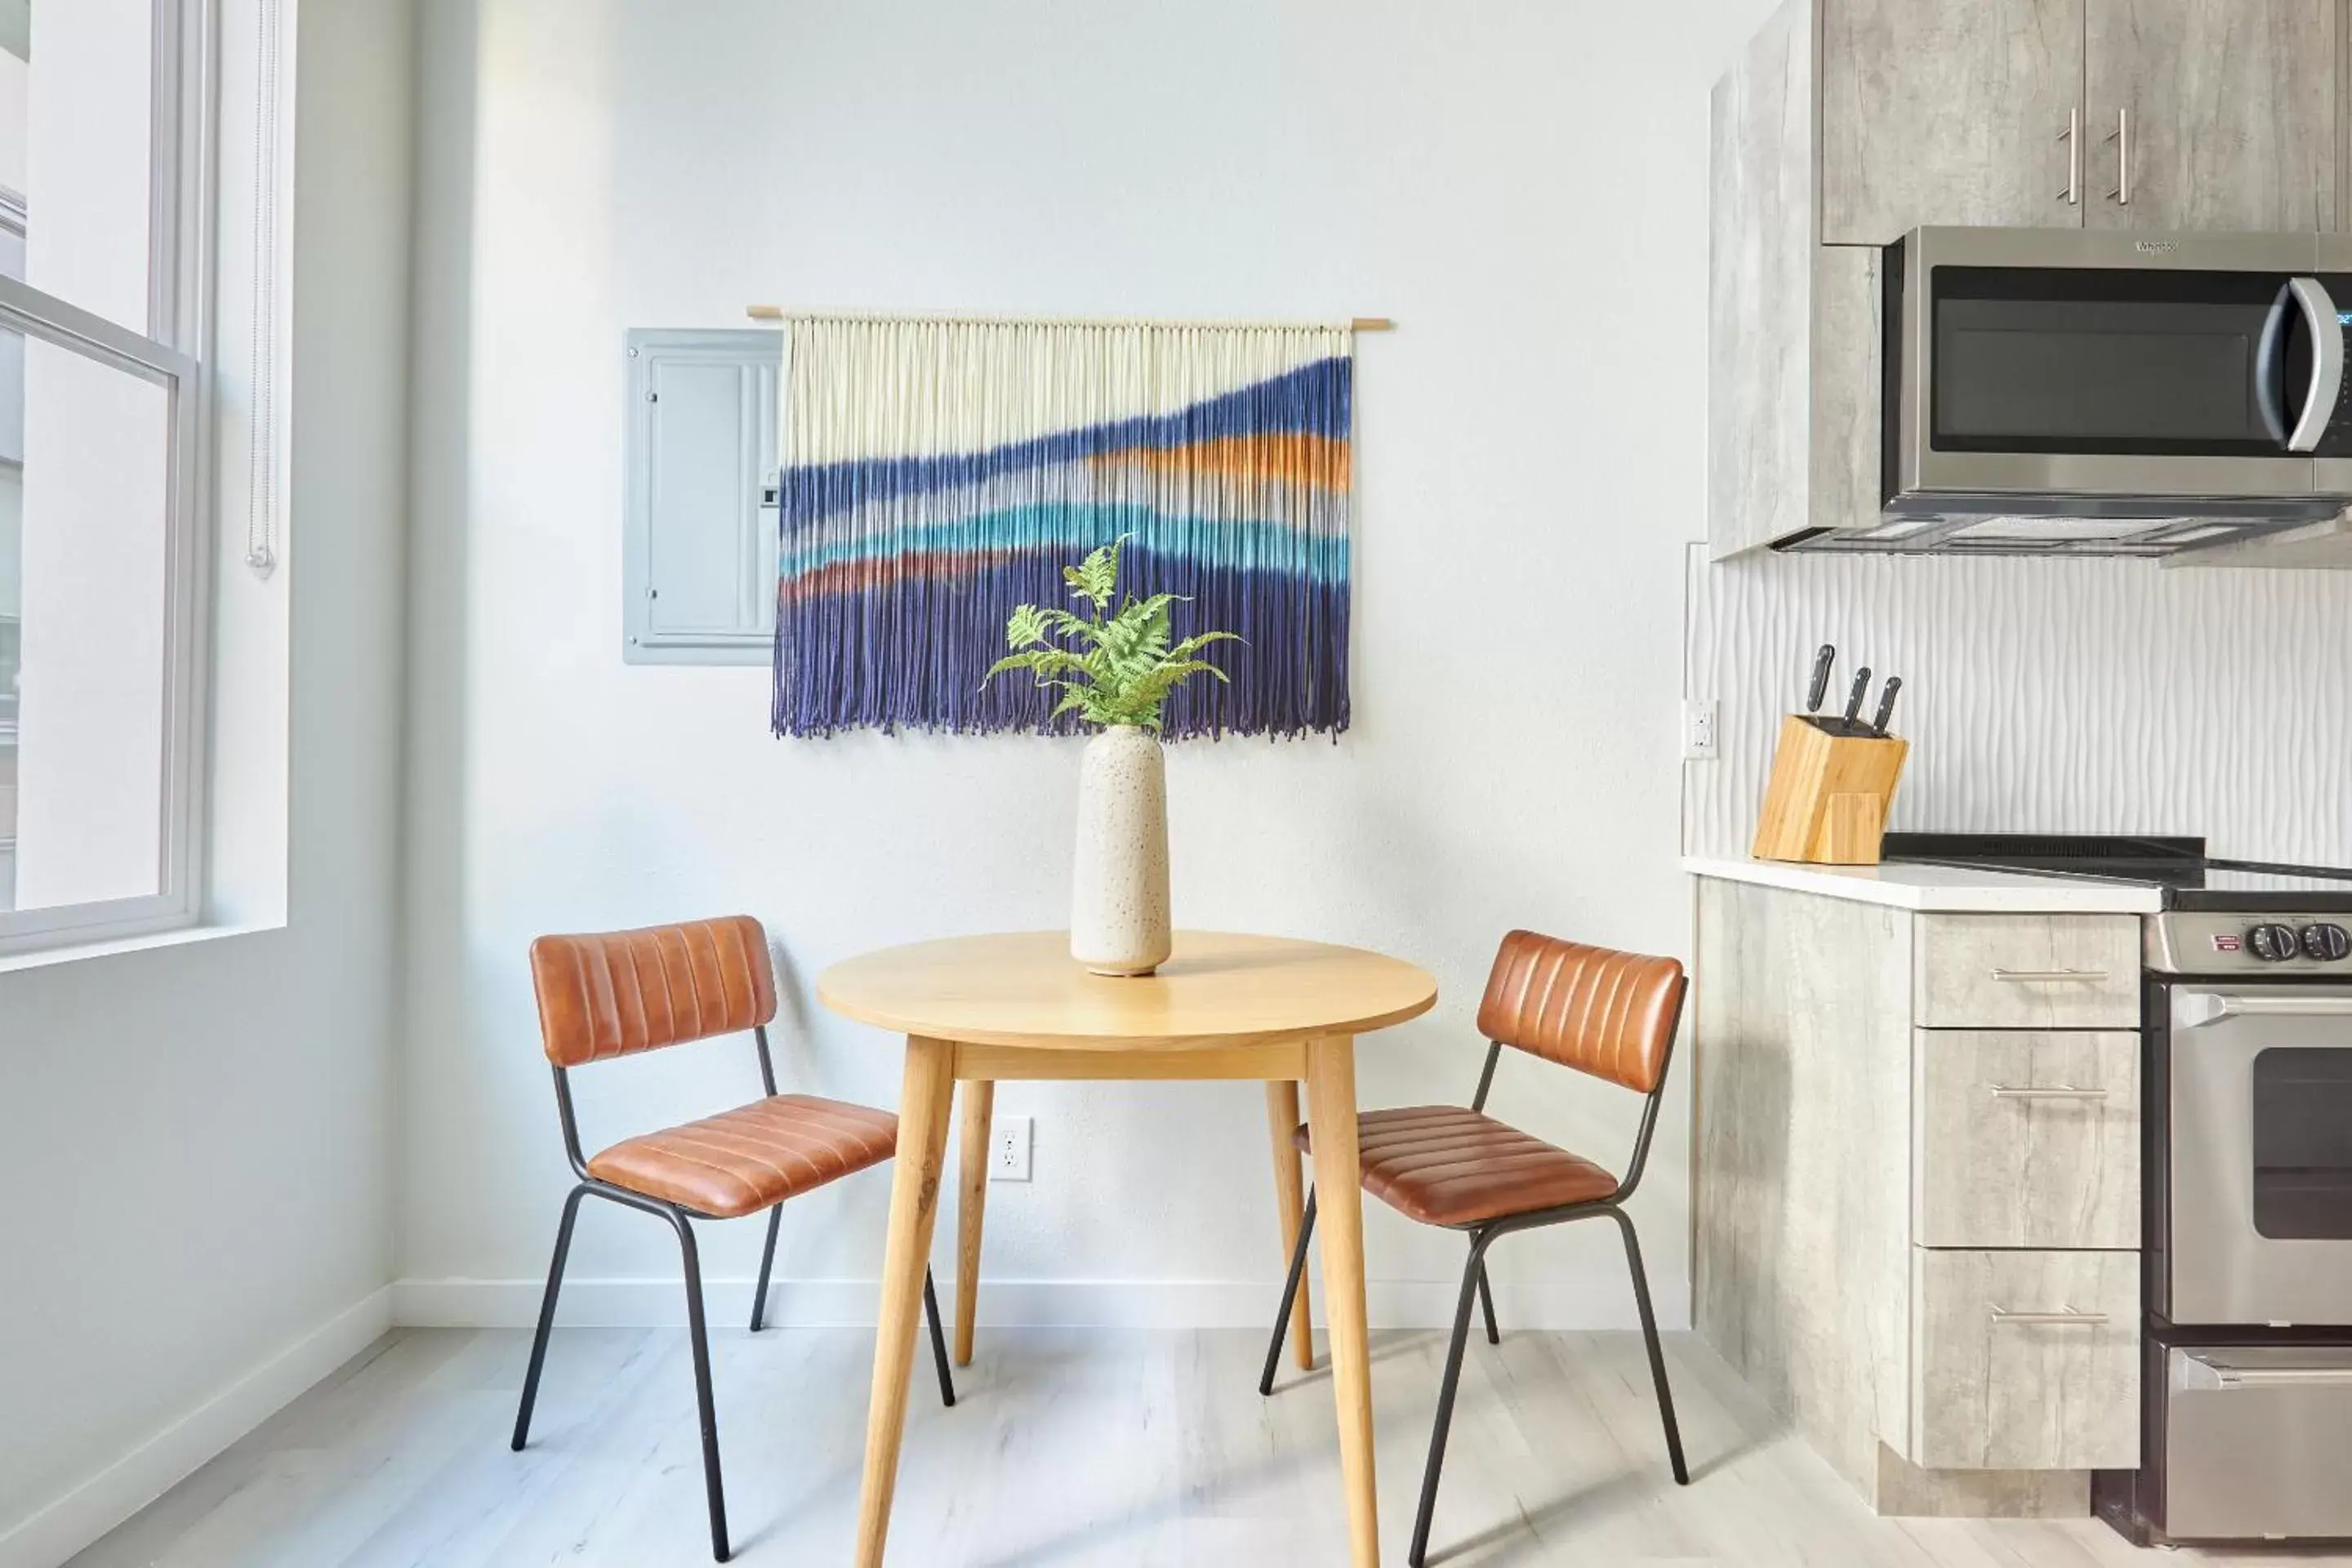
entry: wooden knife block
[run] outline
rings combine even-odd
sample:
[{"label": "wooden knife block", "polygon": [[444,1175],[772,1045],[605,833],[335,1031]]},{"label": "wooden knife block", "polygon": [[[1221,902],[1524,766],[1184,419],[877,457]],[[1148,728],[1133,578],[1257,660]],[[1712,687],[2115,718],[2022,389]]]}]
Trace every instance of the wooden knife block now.
[{"label": "wooden knife block", "polygon": [[1896,737],[1834,735],[1805,717],[1792,714],[1784,719],[1751,852],[1756,858],[1843,865],[1877,865],[1889,807],[1907,754],[1907,742]]}]

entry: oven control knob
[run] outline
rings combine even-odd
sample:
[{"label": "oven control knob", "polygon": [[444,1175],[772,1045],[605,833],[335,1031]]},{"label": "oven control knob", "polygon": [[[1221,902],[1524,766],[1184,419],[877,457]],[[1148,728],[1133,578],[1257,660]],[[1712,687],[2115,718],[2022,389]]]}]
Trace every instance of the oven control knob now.
[{"label": "oven control knob", "polygon": [[2283,962],[2301,956],[2302,951],[2298,933],[2294,927],[2280,923],[2262,923],[2250,928],[2245,936],[2246,948],[2258,959],[2266,962]]},{"label": "oven control knob", "polygon": [[2316,923],[2304,927],[2300,934],[2301,950],[2305,957],[2323,962],[2337,962],[2352,955],[2352,937],[2342,926],[2332,923]]}]

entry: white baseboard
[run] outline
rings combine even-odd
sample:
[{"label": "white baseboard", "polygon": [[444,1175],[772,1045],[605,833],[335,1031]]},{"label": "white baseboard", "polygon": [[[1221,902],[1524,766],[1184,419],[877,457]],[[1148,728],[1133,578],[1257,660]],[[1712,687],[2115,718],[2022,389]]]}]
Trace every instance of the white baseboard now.
[{"label": "white baseboard", "polygon": [[[1277,1304],[1278,1288],[1268,1281],[982,1280],[978,1316],[993,1325],[1123,1328],[1266,1328]],[[393,1321],[403,1327],[531,1327],[536,1321],[544,1284],[541,1279],[407,1279],[393,1286]],[[1549,1330],[1629,1329],[1639,1326],[1629,1283],[1620,1276],[1587,1281],[1500,1283],[1496,1289],[1498,1316],[1510,1327]],[[572,1278],[564,1281],[557,1320],[562,1325],[602,1327],[676,1327],[686,1321],[682,1284],[671,1278]],[[880,1289],[874,1280],[777,1280],[772,1285],[767,1321],[780,1327],[873,1327]],[[1375,1329],[1444,1327],[1451,1322],[1459,1280],[1373,1280],[1367,1287],[1368,1316]],[[748,1319],[753,1281],[739,1278],[706,1280],[707,1312],[714,1325],[734,1325]],[[1689,1322],[1688,1291],[1677,1282],[1661,1282],[1654,1299],[1662,1329],[1680,1329]],[[940,1279],[943,1310],[952,1318],[951,1280]]]},{"label": "white baseboard", "polygon": [[394,1323],[394,1292],[386,1287],[348,1308],[246,1373],[104,1468],[0,1531],[0,1568],[55,1568],[142,1509],[382,1336]]}]

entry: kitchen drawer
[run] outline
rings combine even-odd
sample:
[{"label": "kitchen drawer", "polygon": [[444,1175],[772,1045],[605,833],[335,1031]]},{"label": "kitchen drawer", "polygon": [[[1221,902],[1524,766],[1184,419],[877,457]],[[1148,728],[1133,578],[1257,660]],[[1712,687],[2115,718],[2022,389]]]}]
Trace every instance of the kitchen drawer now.
[{"label": "kitchen drawer", "polygon": [[1904,1457],[1927,1468],[2066,1469],[2135,1468],[2139,1454],[2139,1256],[2130,1251],[2037,1250],[2000,1251],[1914,1248],[1909,1450]]},{"label": "kitchen drawer", "polygon": [[1915,1021],[1923,1026],[1945,1028],[2137,1028],[2139,1023],[2140,922],[2134,915],[1924,915],[1915,931]]},{"label": "kitchen drawer", "polygon": [[2352,1537],[2352,1490],[2344,1486],[2344,1455],[2352,1448],[2352,1352],[2337,1346],[2170,1347],[2163,1356],[2166,1442],[2158,1458],[2164,1471],[2160,1526],[2168,1537],[2190,1540],[2250,1540],[2266,1535],[2322,1540]]},{"label": "kitchen drawer", "polygon": [[1932,1247],[2137,1248],[2140,1244],[2139,1038],[2137,1033],[1920,1030],[1914,1035],[1914,1243]]}]

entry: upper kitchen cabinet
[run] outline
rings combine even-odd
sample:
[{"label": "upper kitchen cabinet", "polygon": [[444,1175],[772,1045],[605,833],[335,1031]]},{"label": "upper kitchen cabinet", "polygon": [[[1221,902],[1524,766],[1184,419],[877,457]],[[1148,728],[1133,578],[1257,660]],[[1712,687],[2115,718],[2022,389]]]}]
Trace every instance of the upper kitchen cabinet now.
[{"label": "upper kitchen cabinet", "polygon": [[2337,66],[2343,0],[2087,0],[2084,12],[2085,224],[2097,227],[2258,231],[2333,230],[2337,225],[2339,120]]},{"label": "upper kitchen cabinet", "polygon": [[1821,0],[1813,7],[1820,76],[1820,238],[1823,243],[1884,245],[1922,224],[2067,227],[2081,223],[2090,149],[2082,146],[2085,30],[2084,0]]}]

